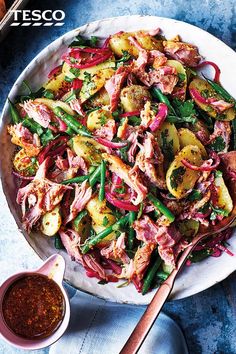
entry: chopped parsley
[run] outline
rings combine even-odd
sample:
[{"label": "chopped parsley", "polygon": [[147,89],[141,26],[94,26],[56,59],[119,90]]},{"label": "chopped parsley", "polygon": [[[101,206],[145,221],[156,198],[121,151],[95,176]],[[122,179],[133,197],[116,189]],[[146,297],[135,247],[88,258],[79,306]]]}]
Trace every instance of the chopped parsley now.
[{"label": "chopped parsley", "polygon": [[55,138],[50,129],[46,129],[46,130],[40,137],[41,142],[43,146],[46,146],[48,143],[49,142],[53,140]]},{"label": "chopped parsley", "polygon": [[100,121],[101,126],[104,126],[107,122],[107,118],[105,114],[102,114],[99,119]]},{"label": "chopped parsley", "polygon": [[50,99],[54,99],[54,93],[50,90],[46,89],[43,94],[44,97]]},{"label": "chopped parsley", "polygon": [[183,177],[185,173],[186,169],[182,166],[178,167],[179,168],[174,169],[170,177],[170,184],[172,188],[176,190],[179,184],[181,184],[183,181]]},{"label": "chopped parsley", "polygon": [[216,179],[218,177],[222,177],[223,173],[221,171],[217,170],[216,169],[215,174]]},{"label": "chopped parsley", "polygon": [[107,217],[108,216],[104,216],[102,224],[103,226],[107,226],[109,222],[109,221]]},{"label": "chopped parsley", "polygon": [[70,68],[70,70],[69,70],[75,77],[79,77],[80,73],[80,69],[78,68]]},{"label": "chopped parsley", "polygon": [[68,76],[65,76],[64,80],[67,82],[69,82],[69,83],[73,81],[75,79]]},{"label": "chopped parsley", "polygon": [[85,38],[80,35],[79,35],[77,36],[76,36],[74,41],[68,46],[71,47],[88,47],[92,46],[93,47],[97,45],[98,39],[96,36],[92,36],[89,38]]},{"label": "chopped parsley", "polygon": [[129,51],[123,50],[122,49],[122,53],[123,55],[120,59],[116,60],[116,66],[118,67],[122,65],[131,58],[131,55],[127,52]]},{"label": "chopped parsley", "polygon": [[179,99],[175,98],[172,103],[174,107],[177,117],[175,116],[168,116],[168,121],[174,123],[182,123],[186,122],[190,123],[195,124],[197,120],[196,116],[196,112],[193,101],[191,99],[184,102],[180,101]]},{"label": "chopped parsley", "polygon": [[222,136],[217,136],[211,144],[209,145],[210,149],[216,152],[220,152],[224,150],[226,146],[225,142]]},{"label": "chopped parsley", "polygon": [[186,77],[186,75],[182,73],[178,73],[179,82],[180,81],[182,81],[180,82],[185,81]]},{"label": "chopped parsley", "polygon": [[134,126],[139,126],[141,123],[141,118],[136,116],[132,116],[128,117],[128,120],[129,124],[133,125]]},{"label": "chopped parsley", "polygon": [[229,212],[224,209],[216,207],[215,208],[212,204],[211,206],[212,210],[210,217],[210,220],[214,220],[216,219],[218,215],[223,217],[227,217],[229,213]]},{"label": "chopped parsley", "polygon": [[164,155],[168,160],[169,162],[173,161],[174,157],[173,143],[173,139],[169,141],[167,140],[168,134],[168,129],[165,129],[165,130],[161,132],[162,147],[162,151]]},{"label": "chopped parsley", "polygon": [[195,189],[194,188],[190,194],[189,193],[188,200],[191,201],[200,200],[202,198],[202,194],[199,190]]}]

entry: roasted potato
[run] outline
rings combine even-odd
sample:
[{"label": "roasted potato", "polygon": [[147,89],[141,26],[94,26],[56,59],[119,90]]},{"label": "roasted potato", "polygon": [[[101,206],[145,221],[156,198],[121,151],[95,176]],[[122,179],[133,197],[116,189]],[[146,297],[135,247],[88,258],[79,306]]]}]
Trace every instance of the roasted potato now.
[{"label": "roasted potato", "polygon": [[91,98],[87,103],[90,107],[97,107],[108,106],[110,103],[110,99],[108,94],[105,88],[103,87],[92,97]]},{"label": "roasted potato", "polygon": [[[93,198],[92,197],[88,203],[87,202],[86,208],[92,220],[92,226],[96,233],[98,233],[110,226],[114,224],[116,222],[116,218],[115,217],[112,213],[111,209],[106,206],[106,202],[105,200],[101,201],[103,202],[99,201],[97,194]],[[116,236],[115,232],[112,232],[112,233],[102,240],[100,244],[98,245],[101,245],[116,238]]]},{"label": "roasted potato", "polygon": [[125,112],[131,112],[136,110],[140,110],[143,108],[146,101],[151,99],[151,96],[147,88],[143,86],[139,85],[132,85],[126,87],[121,90],[120,97],[121,104]]},{"label": "roasted potato", "polygon": [[[225,111],[221,114],[219,115],[216,109],[214,109],[211,105],[202,103],[200,102],[196,99],[194,99],[195,103],[204,111],[210,116],[214,118],[217,118],[217,120],[221,120],[230,121],[234,119],[236,114],[236,110],[234,108],[230,108]],[[194,89],[196,89],[204,98],[206,94],[206,96],[209,97],[213,97],[219,99],[217,100],[222,100],[222,97],[215,92],[215,91],[207,81],[198,77],[191,82],[189,86],[189,90]]]},{"label": "roasted potato", "polygon": [[73,220],[72,224],[72,228],[80,235],[81,239],[81,243],[84,243],[86,239],[90,236],[91,220],[90,216],[88,215],[86,210],[80,213],[81,217],[79,217],[79,215]]},{"label": "roasted potato", "polygon": [[170,162],[173,160],[175,155],[177,154],[180,149],[180,144],[179,139],[178,132],[174,124],[168,122],[164,122],[161,127],[160,130],[157,130],[157,140],[160,147],[167,161]]},{"label": "roasted potato", "polygon": [[45,98],[38,98],[34,100],[34,102],[39,103],[41,103],[45,105],[50,109],[52,110],[56,107],[60,107],[61,108],[69,114],[72,115],[76,114],[75,113],[71,108],[68,103],[58,100],[56,101],[51,99]]},{"label": "roasted potato", "polygon": [[143,48],[147,50],[152,50],[156,49],[160,51],[163,51],[162,41],[160,40],[155,39],[154,37],[149,35],[146,31],[138,31],[136,32],[120,32],[115,34],[111,36],[109,43],[112,50],[116,55],[122,57],[124,51],[126,51],[131,55],[135,57],[135,58],[138,57],[139,52],[137,48],[131,44],[128,38],[131,36],[134,36],[142,47]]},{"label": "roasted potato", "polygon": [[61,218],[60,211],[60,207],[58,206],[56,206],[52,211],[48,212],[42,217],[41,224],[41,229],[42,233],[48,236],[53,236],[57,233],[60,228],[62,220]]},{"label": "roasted potato", "polygon": [[105,151],[106,151],[104,146],[95,141],[94,139],[81,136],[77,136],[71,139],[71,146],[73,150],[76,154],[84,159],[88,164],[89,165],[98,165],[101,161],[102,157],[101,154]]},{"label": "roasted potato", "polygon": [[31,157],[29,157],[23,148],[16,153],[14,157],[13,162],[14,169],[24,175],[29,175],[28,170],[31,166],[32,168],[32,162]]},{"label": "roasted potato", "polygon": [[195,165],[200,166],[202,163],[201,153],[200,149],[196,146],[192,145],[188,145],[183,148],[178,154],[170,165],[167,171],[166,178],[167,187],[170,193],[178,199],[185,197],[188,193],[194,186],[196,182],[200,175],[199,171],[192,170],[184,166],[180,160],[185,159],[191,163]]},{"label": "roasted potato", "polygon": [[207,158],[207,153],[205,148],[198,138],[197,138],[193,132],[186,128],[182,128],[178,130],[178,133],[180,145],[181,150],[184,146],[193,145],[198,146],[199,150],[200,149],[202,156],[202,157]]},{"label": "roasted potato", "polygon": [[218,197],[217,206],[222,209],[223,209],[228,213],[230,213],[231,212],[233,208],[233,204],[232,199],[229,193],[228,189],[225,184],[223,177],[219,174],[215,177],[215,184],[217,188],[218,186]]},{"label": "roasted potato", "polygon": [[107,123],[108,120],[114,120],[114,119],[110,111],[104,109],[101,109],[93,111],[88,115],[87,124],[87,128],[91,131],[95,130],[100,128]]},{"label": "roasted potato", "polygon": [[83,80],[83,85],[79,94],[79,97],[82,103],[84,102],[100,90],[105,84],[106,80],[107,80],[114,74],[114,70],[111,68],[106,68],[108,69],[103,69],[98,71],[94,74],[87,80]]}]

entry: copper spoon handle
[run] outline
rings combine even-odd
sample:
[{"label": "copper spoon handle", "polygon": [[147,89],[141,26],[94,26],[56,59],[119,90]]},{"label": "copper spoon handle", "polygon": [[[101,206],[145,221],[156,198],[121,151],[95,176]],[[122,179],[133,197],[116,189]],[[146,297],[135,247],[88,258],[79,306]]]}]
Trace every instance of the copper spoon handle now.
[{"label": "copper spoon handle", "polygon": [[119,354],[133,354],[137,353],[142,344],[153,325],[162,308],[168,297],[173,287],[175,280],[186,260],[188,256],[197,244],[205,235],[201,235],[196,237],[192,244],[187,247],[179,259],[177,267],[172,272],[164,283],[160,286],[146,310],[138,323],[124,346]]}]

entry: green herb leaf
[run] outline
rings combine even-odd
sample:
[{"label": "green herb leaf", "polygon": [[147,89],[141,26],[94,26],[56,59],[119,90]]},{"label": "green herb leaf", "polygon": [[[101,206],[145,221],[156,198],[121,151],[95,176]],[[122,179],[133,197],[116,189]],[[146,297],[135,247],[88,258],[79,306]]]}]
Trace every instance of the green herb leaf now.
[{"label": "green herb leaf", "polygon": [[105,226],[107,226],[109,221],[107,217],[108,216],[104,216],[102,225]]},{"label": "green herb leaf", "polygon": [[189,122],[193,124],[196,122],[196,109],[195,111],[193,100],[188,100],[184,102],[180,101],[179,99],[175,98],[172,103],[174,107],[178,117],[181,118],[182,122]]},{"label": "green herb leaf", "polygon": [[212,210],[213,210],[210,216],[210,220],[215,220],[217,217],[217,215],[222,215],[220,216],[227,217],[229,214],[229,212],[221,208],[215,207],[212,205],[211,206]]},{"label": "green herb leaf", "polygon": [[172,188],[176,190],[179,184],[182,183],[184,174],[185,174],[186,169],[182,166],[178,167],[179,168],[174,169],[170,177],[170,183]]},{"label": "green herb leaf", "polygon": [[211,144],[209,144],[210,149],[211,149],[216,152],[220,152],[224,150],[226,146],[225,142],[222,136],[217,136]]},{"label": "green herb leaf", "polygon": [[193,189],[191,193],[189,195],[187,199],[190,201],[200,200],[202,198],[202,194],[199,190]]},{"label": "green herb leaf", "polygon": [[186,79],[186,75],[182,73],[178,73],[178,77],[180,81],[185,81]]},{"label": "green herb leaf", "polygon": [[75,77],[78,77],[80,74],[80,69],[78,68],[70,68],[69,72],[70,71]]},{"label": "green herb leaf", "polygon": [[54,99],[54,95],[52,91],[50,90],[45,90],[43,94],[44,97],[50,99]]},{"label": "green herb leaf", "polygon": [[173,139],[169,141],[167,140],[168,136],[168,129],[165,129],[165,130],[161,132],[161,138],[162,144],[161,148],[163,153],[165,157],[168,161],[169,162],[173,161],[175,154],[174,156],[173,143]]},{"label": "green herb leaf", "polygon": [[69,82],[69,83],[73,81],[75,79],[68,76],[65,76],[64,80],[67,82]]},{"label": "green herb leaf", "polygon": [[42,145],[45,146],[49,143],[47,142],[49,142],[55,138],[50,129],[48,129],[45,131],[46,132],[42,134],[40,138],[41,140]]}]

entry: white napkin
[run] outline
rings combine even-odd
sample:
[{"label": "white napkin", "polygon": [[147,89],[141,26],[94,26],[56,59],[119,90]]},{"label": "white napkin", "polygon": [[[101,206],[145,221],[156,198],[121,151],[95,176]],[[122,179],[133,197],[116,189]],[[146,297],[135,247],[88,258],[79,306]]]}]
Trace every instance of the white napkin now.
[{"label": "white napkin", "polygon": [[[50,347],[49,354],[118,354],[122,348],[144,311],[146,307],[112,303],[77,291],[71,299],[71,318],[69,326],[63,337],[56,343]],[[138,354],[188,354],[187,346],[183,335],[177,324],[163,313],[161,313],[140,350]]]}]

